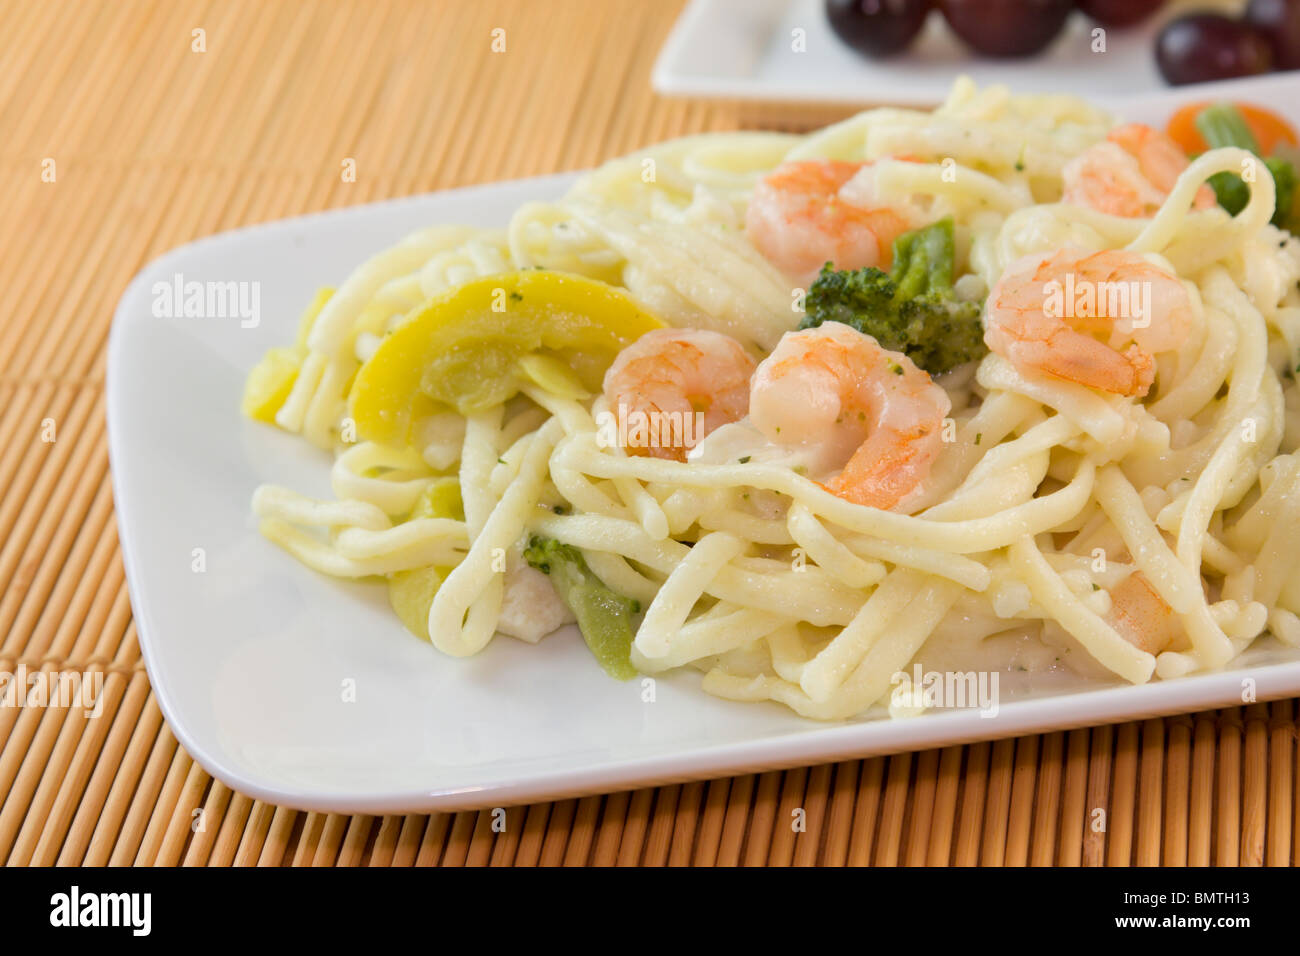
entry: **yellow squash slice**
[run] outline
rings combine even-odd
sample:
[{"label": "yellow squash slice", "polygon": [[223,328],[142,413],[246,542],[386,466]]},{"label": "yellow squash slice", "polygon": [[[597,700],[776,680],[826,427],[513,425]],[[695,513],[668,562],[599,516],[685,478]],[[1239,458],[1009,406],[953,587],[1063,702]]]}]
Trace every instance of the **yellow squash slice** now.
[{"label": "yellow squash slice", "polygon": [[426,303],[389,334],[357,373],[348,399],[358,438],[393,445],[407,445],[413,421],[445,405],[466,413],[501,403],[517,392],[522,379],[534,377],[538,369],[521,370],[520,360],[532,355],[547,356],[571,370],[584,388],[597,393],[604,373],[618,351],[647,332],[665,326],[618,288],[583,276],[545,270],[526,270],[474,280]]}]

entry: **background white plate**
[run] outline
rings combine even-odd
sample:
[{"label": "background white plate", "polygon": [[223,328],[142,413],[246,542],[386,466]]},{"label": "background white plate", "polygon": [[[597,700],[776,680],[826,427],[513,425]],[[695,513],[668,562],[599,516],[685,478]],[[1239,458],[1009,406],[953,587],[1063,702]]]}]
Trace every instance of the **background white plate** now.
[{"label": "background white plate", "polygon": [[[240,418],[238,404],[244,376],[266,348],[292,340],[299,312],[318,287],[339,282],[357,263],[419,226],[446,221],[504,225],[518,204],[559,194],[574,178],[563,175],[401,199],[228,232],[181,247],[147,266],[126,290],[114,319],[108,361],[108,415],[112,471],[125,565],[143,656],[162,711],[181,744],[207,771],[238,791],[270,802],[312,810],[377,814],[497,805],[809,763],[1241,703],[1245,677],[1260,701],[1300,693],[1300,653],[1265,642],[1232,671],[1137,687],[1027,687],[1040,696],[1006,702],[993,719],[971,711],[938,713],[907,721],[863,720],[826,725],[804,720],[774,704],[740,704],[707,697],[689,673],[659,678],[654,703],[643,702],[640,682],[618,683],[604,676],[572,627],[532,646],[502,637],[473,660],[448,659],[406,633],[389,608],[383,586],[342,583],[307,570],[257,534],[248,503],[254,486],[268,480],[327,495],[329,457],[295,438]],[[180,274],[189,279],[260,282],[262,323],[245,330],[236,319],[165,319],[152,316],[152,285]],[[1231,91],[1285,109],[1294,123],[1300,116],[1300,85],[1274,76]],[[1134,106],[1127,117],[1161,122],[1180,97],[1164,96]],[[206,571],[194,572],[195,549],[202,549]],[[344,702],[344,684],[355,687],[355,702]]]},{"label": "background white plate", "polygon": [[[1006,83],[1019,92],[1068,91],[1096,100],[1123,101],[1135,96],[1168,89],[1155,64],[1154,39],[1163,23],[1192,9],[1234,6],[1224,0],[1207,0],[1201,3],[1169,3],[1145,22],[1123,30],[1107,29],[1105,53],[1092,52],[1095,22],[1076,11],[1054,41],[1039,55],[1021,59],[996,59],[975,55],[960,41],[937,11],[932,12],[922,32],[905,52],[887,59],[868,59],[843,43],[831,29],[824,12],[824,0],[691,0],[664,44],[651,77],[655,89],[664,94],[779,103],[805,102],[866,105],[878,103],[929,105],[943,100],[954,77],[965,72],[979,84]],[[794,30],[803,30],[804,52],[791,49]]]}]

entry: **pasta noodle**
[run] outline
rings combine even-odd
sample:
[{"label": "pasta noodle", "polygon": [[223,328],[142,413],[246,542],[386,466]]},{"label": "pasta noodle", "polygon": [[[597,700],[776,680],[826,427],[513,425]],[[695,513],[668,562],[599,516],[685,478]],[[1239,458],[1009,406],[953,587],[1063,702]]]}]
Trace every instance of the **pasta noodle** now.
[{"label": "pasta noodle", "polygon": [[[877,108],[807,136],[759,133],[709,134],[663,144],[593,170],[560,200],[526,203],[503,230],[455,226],[425,229],[362,264],[325,303],[311,326],[297,375],[273,418],[277,426],[335,454],[328,502],[267,484],[252,500],[262,533],[310,568],[349,579],[436,567],[440,580],[428,611],[428,635],[437,649],[454,657],[478,653],[503,627],[512,588],[537,586],[520,550],[534,534],[573,547],[604,586],[640,604],[630,660],[644,674],[694,667],[708,692],[741,701],[776,701],[809,718],[842,720],[887,704],[896,675],[915,661],[944,661],[939,633],[976,647],[1013,632],[1094,677],[1137,683],[1223,667],[1263,635],[1300,647],[1300,569],[1288,553],[1300,530],[1300,399],[1295,380],[1300,333],[1300,244],[1270,224],[1276,198],[1271,176],[1250,177],[1249,202],[1234,216],[1196,201],[1209,177],[1246,170],[1255,158],[1241,149],[1213,149],[1188,164],[1150,218],[1120,217],[1062,199],[1062,180],[1074,160],[1109,134],[1112,118],[1069,96],[1020,96],[962,81],[935,112]],[[982,298],[1021,257],[1067,248],[1139,253],[1187,290],[1191,317],[1185,339],[1160,355],[1152,395],[1144,401],[1029,368],[997,352],[938,378],[952,402],[941,454],[906,508],[875,508],[841,497],[793,458],[768,449],[731,455],[713,434],[687,461],[632,454],[601,436],[615,403],[579,387],[570,370],[528,371],[509,400],[462,410],[443,407],[421,419],[408,446],[355,440],[348,389],[387,337],[428,300],[480,278],[529,269],[555,270],[616,286],[668,325],[726,333],[757,358],[767,355],[799,324],[803,293],[745,235],[746,210],[757,183],[782,163],[797,160],[874,162],[874,201],[952,219],[963,273],[957,292]],[[1123,624],[1125,582],[1144,581],[1179,633],[1156,645],[1157,623],[1135,637]],[[458,491],[457,513],[419,512],[438,488]],[[557,601],[548,585],[536,600]]]}]

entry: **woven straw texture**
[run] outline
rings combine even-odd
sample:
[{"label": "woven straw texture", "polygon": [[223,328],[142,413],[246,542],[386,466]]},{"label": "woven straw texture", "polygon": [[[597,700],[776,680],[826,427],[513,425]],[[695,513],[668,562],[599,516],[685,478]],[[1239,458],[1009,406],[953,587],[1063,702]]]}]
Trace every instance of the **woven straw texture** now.
[{"label": "woven straw texture", "polygon": [[[503,832],[494,832],[491,812],[381,818],[301,813],[251,800],[214,781],[178,745],[159,713],[141,660],[117,540],[104,425],[104,356],[112,309],[130,278],[146,261],[188,240],[245,224],[447,187],[586,167],[646,143],[687,133],[738,128],[747,118],[731,106],[659,99],[648,88],[652,61],[680,8],[675,2],[541,0],[489,2],[44,0],[0,3],[0,222],[5,223],[0,288],[0,671],[97,669],[106,676],[103,714],[88,720],[80,708],[0,707],[0,858],[11,864],[376,865],[442,864],[1288,864],[1300,858],[1300,794],[1295,701],[510,809]],[[507,30],[507,53],[490,53],[490,33]],[[341,182],[340,162],[357,159],[357,182]],[[47,418],[56,426],[56,441],[41,440]],[[193,50],[197,29],[204,30],[205,52]]]}]

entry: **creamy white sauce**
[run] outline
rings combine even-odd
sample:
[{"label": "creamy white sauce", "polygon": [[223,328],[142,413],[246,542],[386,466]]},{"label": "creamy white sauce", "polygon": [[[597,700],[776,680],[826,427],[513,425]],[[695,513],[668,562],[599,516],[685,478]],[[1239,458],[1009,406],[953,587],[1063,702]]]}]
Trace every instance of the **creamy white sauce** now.
[{"label": "creamy white sauce", "polygon": [[783,466],[815,480],[825,480],[842,468],[848,458],[840,449],[828,447],[828,443],[817,439],[796,443],[775,442],[765,436],[746,418],[719,427],[704,438],[688,455],[688,461],[701,464],[724,465],[755,463]]}]

